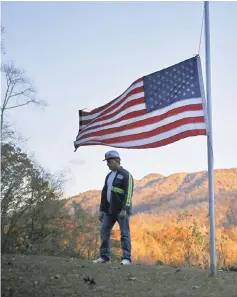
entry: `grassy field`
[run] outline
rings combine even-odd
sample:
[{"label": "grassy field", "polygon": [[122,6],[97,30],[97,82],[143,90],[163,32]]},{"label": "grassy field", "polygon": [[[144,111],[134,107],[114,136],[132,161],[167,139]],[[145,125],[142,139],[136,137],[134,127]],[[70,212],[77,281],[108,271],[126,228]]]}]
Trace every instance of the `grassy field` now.
[{"label": "grassy field", "polygon": [[137,297],[141,296],[154,297],[183,297],[187,296],[208,297],[237,297],[237,272],[231,272],[219,271],[216,278],[209,277],[208,271],[191,268],[176,268],[165,266],[153,266],[134,264],[127,266],[121,266],[118,261],[110,264],[94,264],[89,261],[70,258],[65,258],[42,256],[8,255],[2,256],[2,296],[7,297],[65,297],[98,296],[111,297],[115,296],[120,297]]}]

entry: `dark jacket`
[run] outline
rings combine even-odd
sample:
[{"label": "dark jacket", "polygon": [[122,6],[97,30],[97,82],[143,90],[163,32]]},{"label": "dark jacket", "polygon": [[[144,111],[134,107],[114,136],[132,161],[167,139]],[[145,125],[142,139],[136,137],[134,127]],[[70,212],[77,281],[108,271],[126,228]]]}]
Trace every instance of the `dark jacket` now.
[{"label": "dark jacket", "polygon": [[133,182],[133,178],[131,174],[126,170],[122,167],[120,167],[117,171],[115,178],[114,178],[112,186],[110,203],[108,202],[107,197],[107,183],[109,175],[113,172],[110,172],[106,177],[104,186],[102,190],[101,196],[100,211],[102,211],[106,213],[111,213],[116,214],[118,213],[122,210],[126,210],[128,215],[132,215],[132,206]]}]

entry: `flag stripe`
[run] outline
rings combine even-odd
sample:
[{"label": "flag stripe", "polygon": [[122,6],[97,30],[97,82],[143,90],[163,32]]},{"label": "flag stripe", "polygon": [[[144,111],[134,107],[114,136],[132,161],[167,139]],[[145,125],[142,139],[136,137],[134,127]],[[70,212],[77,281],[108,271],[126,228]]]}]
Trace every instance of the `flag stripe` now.
[{"label": "flag stripe", "polygon": [[199,118],[201,117],[204,121],[204,117],[202,109],[201,111],[189,111],[177,114],[172,116],[157,120],[156,118],[153,118],[142,121],[136,122],[138,123],[133,123],[133,122],[125,126],[106,129],[95,132],[91,132],[90,134],[86,134],[77,139],[85,139],[90,140],[90,137],[100,136],[105,138],[100,138],[102,139],[111,138],[119,136],[122,136],[135,134],[149,131],[154,129],[163,127],[183,119],[190,119]]},{"label": "flag stripe", "polygon": [[[202,105],[202,99],[200,98],[196,98],[188,100],[179,101],[174,103],[169,106],[163,108],[152,112],[151,113],[147,113],[145,103],[143,97],[143,103],[140,103],[142,99],[137,99],[133,101],[134,105],[127,108],[126,109],[122,108],[121,111],[118,111],[111,116],[110,116],[106,119],[103,118],[103,117],[93,122],[87,126],[82,125],[82,129],[81,134],[82,133],[87,129],[97,126],[107,124],[107,123],[111,124],[111,118],[114,121],[119,119],[119,121],[121,121],[123,116],[136,111],[143,111],[142,116],[144,113],[145,117],[143,118],[142,119],[155,116],[164,114],[172,110],[173,109],[180,107],[184,107],[188,105],[191,105],[196,104],[200,106],[201,103]],[[141,118],[137,118],[140,120]],[[128,117],[131,118],[133,117]]]},{"label": "flag stripe", "polygon": [[98,109],[95,109],[88,113],[83,111],[82,114],[84,120],[92,120],[97,117],[101,115],[105,112],[108,112],[108,110],[110,111],[115,108],[115,105],[117,105],[126,100],[129,96],[138,92],[142,89],[143,92],[143,82],[144,81],[140,80],[139,81],[133,84],[120,96],[109,103]]},{"label": "flag stripe", "polygon": [[[119,113],[111,118],[106,120],[93,123],[84,128],[80,133],[82,136],[87,131],[93,129],[105,126],[107,123],[107,128],[111,125],[116,123],[119,125],[125,125],[131,122],[131,121],[135,122],[155,117],[156,116],[162,116],[163,119],[166,116],[172,115],[172,109],[174,109],[174,114],[179,111],[178,108],[182,112],[188,110],[200,110],[200,106],[202,106],[202,98],[195,98],[193,99],[176,102],[171,105],[158,110],[154,111],[150,113],[147,113],[145,103],[135,105],[123,110]],[[133,112],[140,110],[139,114]],[[192,109],[191,106],[193,105],[195,106]],[[130,121],[124,121],[128,119]],[[126,117],[124,116],[129,115]]]},{"label": "flag stripe", "polygon": [[96,125],[88,125],[88,126],[84,128],[82,132],[80,132],[80,135],[85,133],[93,128],[93,130],[97,130],[96,129],[100,130],[100,128],[104,127],[108,127],[111,125],[109,124],[116,126],[116,127],[119,126],[119,122],[120,123],[124,124],[125,121],[132,119],[135,121],[138,119],[141,119],[141,117],[147,114],[147,111],[144,109],[140,110],[137,110],[121,116],[121,118],[111,121],[105,121],[107,122],[103,124],[103,122],[96,123]]},{"label": "flag stripe", "polygon": [[119,115],[120,113],[123,114],[122,112],[126,112],[127,113],[130,111],[132,111],[134,106],[136,106],[138,111],[138,109],[145,109],[144,93],[140,93],[132,95],[126,101],[122,102],[122,104],[116,108],[112,110],[109,113],[103,114],[96,118],[92,121],[84,121],[82,117],[82,124],[83,126],[90,125],[96,125],[96,123],[108,120],[109,122],[111,118],[115,118],[114,117]]},{"label": "flag stripe", "polygon": [[204,122],[204,118],[203,116],[199,117],[195,117],[183,118],[162,126],[160,127],[155,128],[149,127],[153,125],[143,127],[137,129],[136,133],[132,133],[132,131],[131,130],[129,135],[123,135],[123,133],[117,133],[113,134],[113,133],[108,135],[106,134],[102,136],[95,136],[82,139],[77,142],[80,143],[91,141],[102,141],[108,144],[116,142],[119,143],[125,143],[129,141],[133,141],[134,142],[137,140],[141,142],[144,138],[144,140],[154,137],[158,136],[162,137],[171,131],[171,133],[173,133],[172,131],[179,127],[185,126],[189,124],[203,123]]},{"label": "flag stripe", "polygon": [[[77,140],[82,139],[86,137],[95,136],[107,135],[116,132],[127,132],[131,133],[131,129],[142,127],[144,127],[144,131],[149,124],[152,130],[154,127],[161,127],[161,126],[182,118],[204,116],[204,113],[202,109],[202,105],[201,104],[197,105],[192,105],[182,106],[171,110],[163,114],[151,117],[145,117],[142,120],[141,117],[136,117],[131,121],[118,121],[114,124],[104,126],[103,124],[100,128],[93,128],[88,130],[81,133],[77,139]],[[134,129],[132,132],[136,133]]]},{"label": "flag stripe", "polygon": [[[164,146],[185,138],[195,136],[202,135],[206,135],[206,131],[205,124],[202,128],[198,129],[194,129],[186,130],[176,134],[164,139],[152,142],[148,142],[144,144],[138,144],[134,145],[133,141],[129,144],[118,143],[108,144],[104,142],[96,141],[87,142],[83,144],[80,144],[80,146],[95,145],[102,145],[114,147],[118,148],[139,149],[154,148]],[[77,142],[76,140],[76,144],[77,146]]]}]

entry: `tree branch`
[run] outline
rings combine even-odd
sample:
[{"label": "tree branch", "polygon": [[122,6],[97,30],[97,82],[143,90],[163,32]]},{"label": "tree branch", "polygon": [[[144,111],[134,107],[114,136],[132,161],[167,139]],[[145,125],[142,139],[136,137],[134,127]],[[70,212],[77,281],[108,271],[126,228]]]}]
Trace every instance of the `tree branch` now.
[{"label": "tree branch", "polygon": [[5,64],[1,67],[1,71],[3,75],[3,91],[5,87],[3,98],[4,97],[3,103],[1,107],[1,131],[4,126],[3,124],[5,120],[5,111],[19,107],[22,107],[31,104],[37,106],[43,106],[41,107],[48,105],[43,101],[38,99],[34,88],[30,79],[26,76],[24,71],[17,68],[13,64],[9,63],[10,64]]},{"label": "tree branch", "polygon": [[12,99],[12,97],[24,95],[26,91],[29,91],[27,90],[32,91],[29,89],[28,89],[24,90],[25,91],[15,93],[10,96]]},{"label": "tree branch", "polygon": [[24,106],[32,102],[32,100],[27,101],[26,103],[13,106],[9,107],[6,107],[5,110],[11,109],[19,107]]}]

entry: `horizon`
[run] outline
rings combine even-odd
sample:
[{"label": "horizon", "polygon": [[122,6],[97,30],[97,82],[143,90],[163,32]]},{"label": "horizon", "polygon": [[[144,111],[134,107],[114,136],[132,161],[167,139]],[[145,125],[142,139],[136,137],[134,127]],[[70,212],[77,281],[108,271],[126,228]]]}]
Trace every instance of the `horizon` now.
[{"label": "horizon", "polygon": [[[192,174],[204,172],[208,172],[208,170],[199,170],[201,171],[187,172],[175,172],[168,175],[164,175],[160,173],[154,173],[156,172],[150,173],[144,176],[140,179],[136,179],[133,175],[134,181],[134,182],[143,180],[145,178],[151,175],[158,175],[163,176],[160,178],[168,178],[173,175],[186,174]],[[101,191],[101,189],[92,188],[85,191],[74,194],[73,195],[68,197],[64,197],[63,199],[69,199],[84,193],[92,191]],[[237,167],[233,167],[229,168],[218,168],[214,169],[214,175],[216,171],[221,171],[221,170],[225,171],[230,170],[237,170]],[[215,180],[214,181],[215,183]],[[103,188],[103,185],[102,186]]]}]

